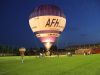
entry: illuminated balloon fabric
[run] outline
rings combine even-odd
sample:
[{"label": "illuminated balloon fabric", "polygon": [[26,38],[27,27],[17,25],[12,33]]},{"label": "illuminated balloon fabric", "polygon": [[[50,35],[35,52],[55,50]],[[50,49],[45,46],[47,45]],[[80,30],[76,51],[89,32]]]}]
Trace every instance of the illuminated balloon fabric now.
[{"label": "illuminated balloon fabric", "polygon": [[24,47],[20,47],[22,48],[19,48],[20,55],[23,56],[24,56],[24,54],[26,50]]},{"label": "illuminated balloon fabric", "polygon": [[18,51],[24,51],[25,53],[26,49],[23,47],[22,47],[18,49],[20,50]]},{"label": "illuminated balloon fabric", "polygon": [[65,28],[66,20],[64,15],[60,9],[56,6],[52,5],[40,5],[39,7],[35,8],[33,12],[30,16],[29,20],[29,24],[32,30],[40,40],[45,46],[47,49],[48,51],[52,45],[59,36],[64,29]]}]

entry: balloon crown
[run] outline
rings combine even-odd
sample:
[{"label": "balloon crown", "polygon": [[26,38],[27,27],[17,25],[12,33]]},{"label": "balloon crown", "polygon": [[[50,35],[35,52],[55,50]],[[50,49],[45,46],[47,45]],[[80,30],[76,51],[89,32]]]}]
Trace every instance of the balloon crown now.
[{"label": "balloon crown", "polygon": [[28,17],[31,18],[38,16],[42,16],[49,15],[60,16],[65,18],[65,15],[64,14],[59,7],[55,6],[57,5],[43,4],[45,5],[41,5],[34,9],[30,16]]}]

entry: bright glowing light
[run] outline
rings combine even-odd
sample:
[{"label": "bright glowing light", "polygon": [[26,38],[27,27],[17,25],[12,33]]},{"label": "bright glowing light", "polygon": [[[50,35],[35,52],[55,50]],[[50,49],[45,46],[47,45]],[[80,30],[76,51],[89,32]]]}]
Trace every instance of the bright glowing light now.
[{"label": "bright glowing light", "polygon": [[47,49],[48,51],[52,45],[50,42],[47,42],[44,44]]},{"label": "bright glowing light", "polygon": [[46,39],[45,42],[50,43],[52,41],[50,39]]}]

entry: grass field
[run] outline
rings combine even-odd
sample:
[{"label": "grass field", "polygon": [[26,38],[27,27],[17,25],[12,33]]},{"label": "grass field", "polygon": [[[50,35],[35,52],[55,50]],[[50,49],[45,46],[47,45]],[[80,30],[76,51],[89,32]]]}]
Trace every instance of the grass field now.
[{"label": "grass field", "polygon": [[0,57],[0,75],[100,75],[100,55],[98,54],[96,55],[90,55],[86,56],[80,55],[69,57],[66,56],[62,57],[49,57],[41,58],[37,57],[27,56],[24,58],[24,62],[23,65],[20,61],[21,58],[17,56],[16,58],[16,56],[12,57]]}]

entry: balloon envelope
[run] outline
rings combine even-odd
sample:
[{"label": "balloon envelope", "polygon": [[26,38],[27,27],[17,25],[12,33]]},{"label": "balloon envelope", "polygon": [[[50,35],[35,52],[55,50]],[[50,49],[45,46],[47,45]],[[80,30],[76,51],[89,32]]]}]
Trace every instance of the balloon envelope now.
[{"label": "balloon envelope", "polygon": [[48,51],[52,45],[60,35],[63,30],[64,30],[66,22],[66,19],[63,13],[57,6],[51,5],[42,5],[40,6],[35,9],[34,10],[32,14],[30,16],[29,20],[29,24],[32,30],[44,45],[47,49]]},{"label": "balloon envelope", "polygon": [[22,48],[19,48],[20,55],[23,56],[24,56],[24,54],[26,50],[24,47],[20,47]]}]

